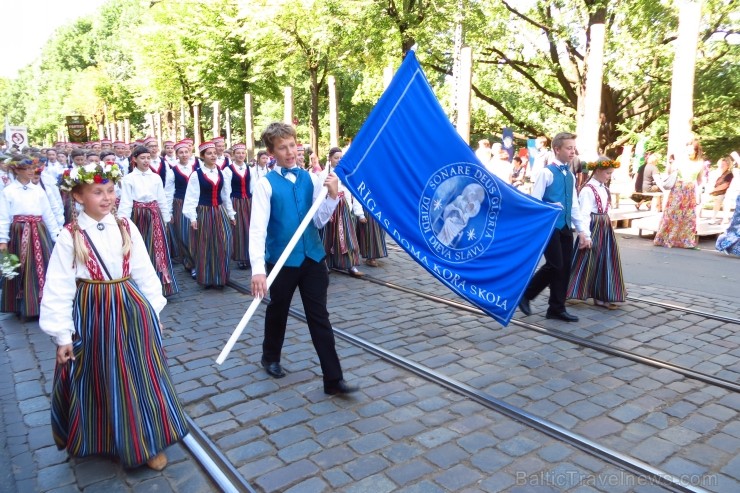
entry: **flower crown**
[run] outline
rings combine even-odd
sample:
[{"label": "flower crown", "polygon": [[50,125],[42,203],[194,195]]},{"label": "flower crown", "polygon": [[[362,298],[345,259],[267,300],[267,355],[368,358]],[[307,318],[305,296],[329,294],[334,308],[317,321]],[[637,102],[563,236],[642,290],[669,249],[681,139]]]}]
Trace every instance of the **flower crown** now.
[{"label": "flower crown", "polygon": [[598,168],[604,168],[602,169],[611,168],[620,168],[620,162],[616,160],[598,160],[594,162],[587,162],[587,170],[594,170]]},{"label": "flower crown", "polygon": [[64,191],[69,192],[76,186],[84,184],[105,184],[111,181],[116,184],[121,179],[122,175],[118,164],[104,164],[91,163],[83,166],[65,170],[60,179],[59,188]]}]

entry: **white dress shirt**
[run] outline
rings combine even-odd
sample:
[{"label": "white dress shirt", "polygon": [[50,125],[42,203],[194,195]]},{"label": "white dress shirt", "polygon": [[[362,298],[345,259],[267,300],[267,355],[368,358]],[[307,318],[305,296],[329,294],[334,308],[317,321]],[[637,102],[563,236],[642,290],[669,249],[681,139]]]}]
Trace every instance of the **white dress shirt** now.
[{"label": "white dress shirt", "polygon": [[[197,208],[200,196],[200,185],[197,172],[193,172],[189,178],[183,205],[183,215],[187,217],[190,222],[197,220]],[[231,192],[230,181],[224,179],[223,187],[220,194],[222,205],[225,209],[230,220],[235,219],[235,212],[232,205],[230,196]],[[217,167],[209,168],[201,162],[201,169],[206,179],[210,181],[216,186],[218,186],[219,178]]]},{"label": "white dress shirt", "polygon": [[10,226],[15,215],[23,215],[40,216],[54,241],[59,233],[59,226],[51,208],[50,202],[46,193],[40,186],[29,182],[26,186],[16,180],[5,188],[0,195],[0,243],[8,243]]},{"label": "white dress shirt", "polygon": [[121,180],[121,198],[118,210],[118,216],[129,218],[131,217],[134,201],[141,202],[157,201],[164,222],[169,223],[171,216],[171,202],[168,203],[160,176],[154,173],[149,169],[143,172],[136,168]]},{"label": "white dress shirt", "polygon": [[[39,326],[46,333],[54,338],[57,345],[70,344],[75,331],[72,310],[73,304],[77,289],[76,279],[90,279],[91,276],[85,264],[78,262],[74,257],[72,236],[66,228],[61,232],[49,262],[40,311]],[[78,224],[81,229],[86,231],[113,279],[120,279],[123,275],[123,264],[122,239],[119,227],[114,217],[110,213],[99,223],[105,225],[103,231],[97,228],[98,223],[83,212],[78,217]],[[141,234],[133,223],[129,221],[130,234],[132,242],[129,260],[131,278],[137,285],[158,315],[167,303],[162,293],[161,285],[146,249]]]},{"label": "white dress shirt", "polygon": [[[249,250],[252,275],[266,274],[265,263],[265,247],[267,231],[271,210],[271,201],[272,189],[269,180],[264,179],[259,181],[255,187],[252,199],[252,206],[249,233]],[[339,202],[339,197],[332,199],[327,195],[317,211],[313,218],[314,225],[320,229],[330,220]],[[323,179],[318,175],[309,172],[314,188],[312,201],[316,202],[323,188]],[[276,165],[273,172],[279,174],[281,178],[295,183],[297,177],[291,173],[282,176],[282,168]]]},{"label": "white dress shirt", "polygon": [[[575,186],[575,175],[573,178],[573,189],[571,193],[572,200],[571,209],[571,216],[572,222],[569,226],[574,227],[578,233],[584,232],[587,238],[590,238],[589,221],[584,224],[578,201],[578,195]],[[531,196],[541,200],[544,195],[546,188],[553,183],[554,177],[549,168],[543,167],[537,176],[532,189]],[[562,165],[557,160],[553,160],[554,165]],[[565,175],[566,171],[558,171]]]}]

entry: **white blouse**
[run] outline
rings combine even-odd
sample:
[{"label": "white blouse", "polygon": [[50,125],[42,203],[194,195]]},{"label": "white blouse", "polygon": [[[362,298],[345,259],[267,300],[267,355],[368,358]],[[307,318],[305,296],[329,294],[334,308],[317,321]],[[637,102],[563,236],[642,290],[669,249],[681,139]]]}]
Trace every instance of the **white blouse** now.
[{"label": "white blouse", "polygon": [[10,226],[15,215],[25,215],[40,216],[54,241],[59,233],[59,226],[51,208],[49,199],[44,189],[40,186],[29,182],[26,186],[16,180],[4,188],[0,196],[0,243],[8,243]]},{"label": "white blouse", "polygon": [[[176,164],[173,165],[172,169],[172,173],[168,173],[166,178],[165,189],[165,195],[173,200],[176,192],[175,187],[175,174],[177,171],[173,168],[176,168],[184,175],[188,177],[190,176],[193,170],[192,164],[189,161],[187,165],[182,165],[178,160]],[[172,202],[170,202],[170,207],[172,207]]]},{"label": "white blouse", "polygon": [[590,228],[591,213],[597,214],[598,212],[597,202],[592,188],[586,185],[592,185],[596,190],[602,203],[602,210],[606,210],[606,208],[609,203],[609,198],[607,193],[607,189],[605,185],[592,178],[582,187],[578,197],[582,224]]},{"label": "white blouse", "polygon": [[[193,172],[189,178],[185,198],[183,204],[183,215],[191,221],[197,220],[197,208],[200,196],[200,185],[197,172]],[[229,219],[233,220],[236,216],[230,199],[231,191],[230,180],[226,180],[222,172],[224,179],[224,183],[220,195],[222,201],[222,205],[226,210]],[[211,169],[202,164],[200,165],[206,179],[218,186],[219,178],[217,166]]]},{"label": "white blouse", "polygon": [[[49,262],[41,305],[39,324],[43,331],[54,338],[57,345],[70,344],[75,331],[72,310],[73,304],[77,289],[76,279],[91,279],[87,266],[74,259],[72,236],[66,228],[61,231]],[[79,228],[86,231],[113,279],[120,279],[123,275],[123,265],[122,238],[119,227],[113,215],[109,214],[99,223],[82,212],[78,217]],[[140,233],[131,220],[125,219],[129,224],[132,243],[130,257],[130,276],[158,315],[167,303],[162,293],[161,283],[154,269]],[[98,224],[102,224],[105,228],[99,231]]]},{"label": "white blouse", "polygon": [[149,170],[143,172],[136,168],[123,178],[120,183],[121,189],[121,200],[118,209],[118,216],[129,218],[131,217],[134,201],[141,202],[157,201],[164,222],[169,223],[171,216],[171,201],[167,201],[165,191],[160,176]]}]

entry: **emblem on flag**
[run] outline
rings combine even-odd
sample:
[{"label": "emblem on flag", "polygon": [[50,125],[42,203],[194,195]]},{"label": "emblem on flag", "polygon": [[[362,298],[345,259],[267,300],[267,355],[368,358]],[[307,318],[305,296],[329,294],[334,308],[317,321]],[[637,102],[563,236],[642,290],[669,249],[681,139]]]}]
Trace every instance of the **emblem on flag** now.
[{"label": "emblem on flag", "polygon": [[451,124],[436,98],[413,51],[411,50],[335,170],[340,179],[395,241],[421,265],[444,284],[503,324],[508,324],[544,250],[560,211],[559,207],[544,203],[520,192],[487,171]]}]

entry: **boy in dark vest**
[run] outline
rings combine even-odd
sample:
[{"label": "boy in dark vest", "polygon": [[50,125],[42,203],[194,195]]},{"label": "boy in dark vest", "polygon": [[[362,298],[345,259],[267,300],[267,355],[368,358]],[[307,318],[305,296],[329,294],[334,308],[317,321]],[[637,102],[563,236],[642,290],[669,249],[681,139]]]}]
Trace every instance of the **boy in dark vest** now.
[{"label": "boy in dark vest", "polygon": [[557,204],[563,208],[545,250],[544,255],[546,263],[537,271],[531,280],[519,304],[519,308],[526,316],[531,314],[530,301],[536,297],[545,287],[549,286],[550,293],[546,318],[574,322],[578,321],[578,317],[567,312],[565,306],[566,295],[573,255],[573,245],[572,224],[578,232],[579,249],[591,247],[589,224],[581,217],[575,183],[575,178],[568,165],[576,155],[576,134],[563,132],[556,135],[552,143],[554,158],[536,177],[531,195],[545,202]]},{"label": "boy in dark vest", "polygon": [[[336,350],[334,336],[327,309],[327,290],[329,281],[325,260],[325,252],[317,228],[323,227],[330,218],[338,203],[338,180],[335,174],[329,174],[323,183],[328,189],[328,194],[270,287],[271,300],[266,310],[261,364],[271,377],[282,378],[286,374],[280,363],[281,350],[284,340],[289,308],[296,288],[300,290],[311,338],[321,364],[325,393],[330,395],[351,393],[358,389],[345,383]],[[267,296],[266,273],[272,269],[322,189],[318,176],[307,172],[297,162],[296,134],[294,128],[287,124],[276,122],[269,125],[262,134],[262,139],[268,150],[276,159],[276,167],[255,185],[249,234],[249,251],[252,270],[251,290],[255,297]]]}]

